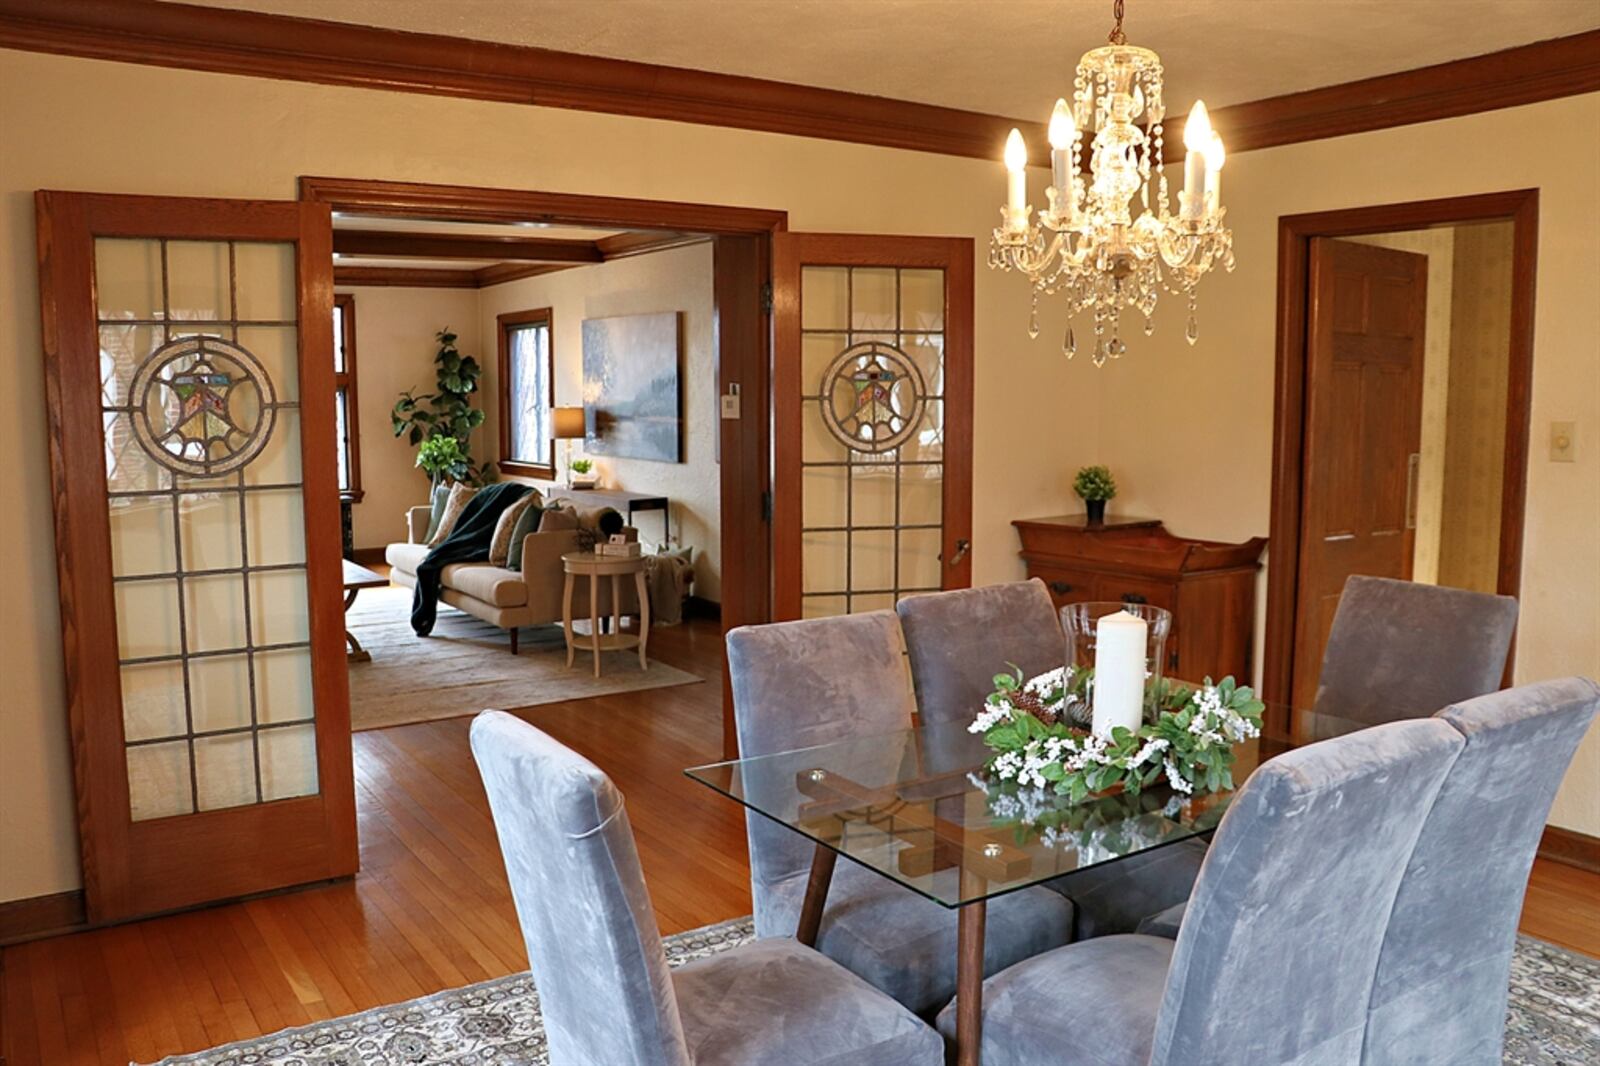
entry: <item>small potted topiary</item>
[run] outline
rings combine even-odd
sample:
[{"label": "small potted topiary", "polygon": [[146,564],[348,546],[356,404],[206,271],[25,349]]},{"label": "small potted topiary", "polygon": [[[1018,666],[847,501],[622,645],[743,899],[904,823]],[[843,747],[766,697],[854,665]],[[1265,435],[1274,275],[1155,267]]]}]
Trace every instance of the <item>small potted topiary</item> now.
[{"label": "small potted topiary", "polygon": [[1116,484],[1108,468],[1102,465],[1092,465],[1080,469],[1076,474],[1073,485],[1074,492],[1085,501],[1088,525],[1103,525],[1105,517],[1106,501],[1116,496]]}]

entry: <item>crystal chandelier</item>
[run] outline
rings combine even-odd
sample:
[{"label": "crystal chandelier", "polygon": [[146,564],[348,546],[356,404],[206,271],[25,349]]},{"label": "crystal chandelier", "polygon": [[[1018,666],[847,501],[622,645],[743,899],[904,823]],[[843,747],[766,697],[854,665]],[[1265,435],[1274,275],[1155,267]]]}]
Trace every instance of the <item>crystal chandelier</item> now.
[{"label": "crystal chandelier", "polygon": [[[1019,130],[1012,128],[1005,149],[1009,196],[991,240],[990,267],[1021,270],[1032,280],[1033,300],[1029,336],[1037,337],[1039,295],[1065,294],[1069,318],[1062,349],[1069,358],[1078,350],[1071,320],[1084,310],[1093,312],[1093,362],[1097,367],[1127,351],[1121,335],[1121,313],[1130,307],[1144,316],[1144,334],[1153,333],[1152,316],[1161,290],[1188,300],[1187,340],[1193,345],[1198,336],[1195,289],[1200,279],[1217,263],[1233,270],[1232,236],[1220,203],[1220,173],[1226,156],[1221,139],[1211,128],[1203,101],[1196,101],[1184,127],[1185,176],[1176,214],[1171,210],[1163,156],[1164,109],[1161,61],[1154,51],[1127,45],[1122,29],[1123,0],[1114,0],[1115,25],[1106,45],[1087,52],[1077,66],[1072,105],[1058,99],[1048,129],[1053,171],[1046,206],[1034,223],[1026,192],[1027,150]],[[1080,143],[1090,131],[1090,175],[1079,174]]]}]

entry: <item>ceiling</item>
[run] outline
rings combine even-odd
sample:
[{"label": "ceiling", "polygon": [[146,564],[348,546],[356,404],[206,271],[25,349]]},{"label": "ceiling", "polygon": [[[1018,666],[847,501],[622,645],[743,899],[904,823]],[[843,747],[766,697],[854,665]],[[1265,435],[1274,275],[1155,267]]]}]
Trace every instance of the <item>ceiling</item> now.
[{"label": "ceiling", "polygon": [[[1069,91],[1078,55],[1104,42],[1112,21],[1109,0],[586,0],[187,0],[197,3],[508,43],[771,79],[1044,121],[1055,98]],[[1124,27],[1130,42],[1158,50],[1166,64],[1169,111],[1185,111],[1197,93],[1215,107],[1400,71],[1600,28],[1600,0],[1128,0]]]}]

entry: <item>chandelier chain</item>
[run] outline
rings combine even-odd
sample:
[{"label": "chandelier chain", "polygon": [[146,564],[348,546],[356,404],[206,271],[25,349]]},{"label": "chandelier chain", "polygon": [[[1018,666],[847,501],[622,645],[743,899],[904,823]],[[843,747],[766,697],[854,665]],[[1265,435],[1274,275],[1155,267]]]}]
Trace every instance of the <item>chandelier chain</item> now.
[{"label": "chandelier chain", "polygon": [[1124,0],[1114,0],[1113,9],[1115,24],[1108,37],[1108,43],[1120,45],[1126,44],[1126,37],[1122,28],[1124,16]]}]

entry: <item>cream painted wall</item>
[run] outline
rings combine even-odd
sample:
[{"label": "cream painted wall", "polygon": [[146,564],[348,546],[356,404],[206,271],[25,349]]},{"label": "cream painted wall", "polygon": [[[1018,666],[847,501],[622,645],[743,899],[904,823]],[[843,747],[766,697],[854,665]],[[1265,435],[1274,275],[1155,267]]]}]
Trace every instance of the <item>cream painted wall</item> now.
[{"label": "cream painted wall", "polygon": [[[1281,215],[1533,187],[1541,189],[1530,454],[1515,678],[1519,683],[1577,674],[1600,678],[1600,369],[1600,220],[1595,211],[1600,142],[1576,132],[1600,128],[1600,93],[1472,116],[1229,156],[1225,191],[1239,268],[1201,286],[1201,342],[1189,349],[1170,316],[1154,337],[1130,343],[1130,352],[1100,376],[1100,430],[1093,458],[1112,466],[1123,489],[1122,509],[1161,515],[1177,533],[1232,539],[1268,532],[1274,359],[1277,220]],[[1600,729],[1590,730],[1551,813],[1553,824],[1600,836]],[[1580,447],[1575,463],[1551,463],[1545,445],[1553,419],[1578,423]]]},{"label": "cream painted wall", "polygon": [[[377,548],[406,538],[405,510],[427,501],[428,479],[414,464],[415,450],[406,440],[393,437],[389,413],[402,390],[429,392],[435,388],[434,357],[437,351],[436,332],[448,326],[458,335],[457,349],[492,367],[496,356],[492,349],[486,353],[479,342],[478,290],[462,289],[382,287],[338,287],[355,297],[357,370],[363,499],[353,510],[354,544],[359,548]],[[484,426],[473,435],[473,458],[492,457],[493,429]]]},{"label": "cream painted wall", "polygon": [[[11,697],[0,719],[0,901],[60,891],[79,884],[63,696],[38,329],[31,190],[53,188],[190,196],[293,198],[297,174],[326,174],[539,189],[786,208],[792,229],[977,236],[979,262],[1004,189],[997,163],[624,117],[272,81],[0,51],[0,120],[9,148],[0,158],[0,390],[16,399],[14,417],[0,422],[0,450],[42,459],[8,468],[6,490],[17,503],[0,514],[0,545],[17,575],[7,594],[14,621],[3,659]],[[1131,342],[1129,355],[1098,373],[1085,361],[1066,362],[1048,339],[1062,328],[1054,313],[1039,343],[1026,342],[1027,289],[1016,277],[977,270],[974,579],[983,584],[1022,575],[1010,519],[1073,510],[1068,481],[1075,466],[1099,460],[1118,469],[1123,509],[1161,514],[1178,533],[1237,539],[1267,531],[1276,216],[1288,212],[1542,184],[1543,191],[1534,393],[1535,441],[1555,417],[1579,422],[1579,462],[1548,465],[1537,446],[1530,476],[1519,679],[1600,672],[1600,449],[1592,446],[1600,420],[1600,301],[1600,220],[1592,212],[1600,143],[1572,134],[1600,124],[1600,94],[1484,115],[1230,157],[1227,194],[1240,269],[1204,287],[1200,345],[1183,344],[1181,307],[1162,307],[1156,336]],[[1600,737],[1591,735],[1558,803],[1556,823],[1600,835]],[[158,148],[181,126],[226,165],[182,167]],[[1486,167],[1483,144],[1495,145],[1493,168]]]},{"label": "cream painted wall", "polygon": [[[625,458],[596,457],[604,487],[669,495],[673,547],[693,547],[696,570],[695,595],[720,603],[720,475],[715,453],[718,428],[713,330],[712,245],[708,242],[525,279],[479,290],[480,335],[496,346],[497,314],[544,307],[553,309],[556,405],[582,405],[582,323],[585,319],[666,311],[682,312],[683,462],[667,463]],[[636,518],[643,540],[654,545],[662,530],[659,513],[642,513]],[[498,408],[491,403],[486,428],[490,440],[498,440]],[[485,395],[497,396],[498,363],[493,361]],[[573,457],[582,455],[582,441],[573,441]]]}]

